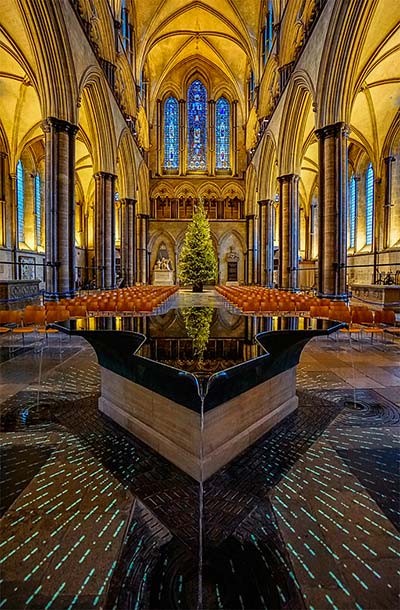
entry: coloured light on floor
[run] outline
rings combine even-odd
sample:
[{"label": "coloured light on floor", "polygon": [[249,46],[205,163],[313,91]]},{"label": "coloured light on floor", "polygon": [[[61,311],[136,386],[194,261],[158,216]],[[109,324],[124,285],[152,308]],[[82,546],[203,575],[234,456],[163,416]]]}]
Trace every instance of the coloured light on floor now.
[{"label": "coloured light on floor", "polygon": [[[338,407],[325,414],[316,409],[305,410],[285,421],[227,470],[228,478],[216,477],[221,490],[231,482],[238,492],[223,499],[225,512],[243,505],[244,517],[256,504],[251,504],[252,490],[251,477],[258,472],[257,493],[264,500],[270,493],[273,500],[272,512],[264,512],[264,525],[253,524],[252,541],[264,564],[268,564],[259,540],[270,537],[272,530],[289,536],[286,546],[291,555],[294,571],[290,567],[283,545],[274,547],[274,555],[287,572],[294,588],[300,589],[298,578],[303,573],[310,581],[319,578],[313,566],[330,560],[328,575],[337,588],[327,593],[326,602],[332,608],[342,608],[338,592],[353,596],[354,585],[371,592],[375,583],[381,580],[380,567],[372,562],[380,554],[374,543],[378,536],[385,537],[387,551],[396,559],[400,555],[397,545],[400,538],[360,481],[349,471],[346,455],[355,446],[365,453],[347,458],[371,486],[376,475],[369,472],[369,461],[373,461],[386,484],[385,490],[375,489],[376,497],[385,501],[386,516],[393,511],[389,494],[395,488],[397,479],[375,448],[393,448],[385,430],[367,428],[359,414],[342,412],[329,429],[323,430],[342,409],[338,400]],[[80,569],[79,582],[71,595],[71,610],[97,575],[98,557],[107,553],[109,558],[114,557],[124,535],[126,520],[114,498],[112,481],[122,491],[129,489],[146,499],[146,503],[172,529],[179,529],[187,512],[193,510],[189,497],[197,491],[195,484],[121,433],[99,416],[94,407],[74,411],[58,409],[58,423],[41,423],[39,428],[14,433],[12,441],[6,440],[5,446],[12,447],[12,442],[25,443],[28,433],[35,444],[49,447],[52,452],[17,505],[7,524],[7,538],[2,545],[4,564],[16,557],[21,570],[21,589],[24,582],[32,587],[23,599],[28,608],[43,592],[43,585],[34,581],[38,573],[52,573],[58,565],[57,572],[62,574],[76,564]],[[126,566],[125,574],[144,560],[143,591],[139,592],[134,602],[140,605],[140,598],[150,577],[150,559],[155,543],[140,535]],[[39,539],[45,511],[30,520],[31,531],[21,544],[12,549],[28,521],[20,514],[22,505],[31,512],[41,506],[53,519],[46,541]],[[104,600],[107,584],[123,566],[110,561],[87,606],[97,608]],[[72,372],[56,380],[56,386],[78,396],[87,393],[84,375],[79,378]],[[47,608],[55,608],[66,587],[58,581],[48,600]],[[205,523],[211,522],[215,516],[212,493],[207,495]],[[218,584],[214,588],[217,608],[224,608],[224,592]],[[20,407],[21,412],[30,404],[35,405],[36,395],[25,395]],[[342,574],[335,567],[346,562],[347,555],[352,559],[351,569]],[[96,524],[94,538],[82,537],[90,524]],[[68,531],[70,537],[68,551],[59,544]],[[352,520],[351,508],[354,503],[359,510],[358,522]],[[348,493],[344,499],[336,487],[344,476],[342,488]],[[136,531],[137,522],[131,522],[127,537]],[[2,607],[12,605],[12,595],[7,595]],[[268,599],[260,596],[262,607],[269,607]],[[57,433],[56,442],[48,442],[53,430]],[[162,575],[167,573],[169,559],[165,559]],[[150,477],[162,467],[160,479]],[[185,583],[180,579],[179,590],[183,596]],[[278,588],[280,599],[285,603],[283,588]],[[363,610],[363,604],[355,602],[354,607]],[[245,494],[240,493],[242,484],[247,485]],[[97,377],[93,375],[93,387],[97,387]],[[142,481],[146,492],[140,495]],[[309,537],[306,541],[302,536],[304,530]],[[67,502],[64,491],[70,489]],[[246,510],[244,498],[250,502]],[[20,424],[29,421],[29,415]],[[48,390],[53,382],[48,380]]]}]

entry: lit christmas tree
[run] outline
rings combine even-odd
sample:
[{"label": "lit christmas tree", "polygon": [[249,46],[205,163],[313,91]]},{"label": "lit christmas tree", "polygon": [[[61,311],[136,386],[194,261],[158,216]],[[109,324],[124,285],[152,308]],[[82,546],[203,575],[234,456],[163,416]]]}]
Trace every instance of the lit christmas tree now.
[{"label": "lit christmas tree", "polygon": [[204,207],[203,201],[200,199],[199,203],[196,207],[194,213],[193,218],[187,229],[179,261],[178,270],[178,276],[180,281],[184,284],[193,284],[193,292],[202,292],[204,283],[212,282],[217,279],[217,272],[218,266],[212,243],[210,232],[210,227]]}]

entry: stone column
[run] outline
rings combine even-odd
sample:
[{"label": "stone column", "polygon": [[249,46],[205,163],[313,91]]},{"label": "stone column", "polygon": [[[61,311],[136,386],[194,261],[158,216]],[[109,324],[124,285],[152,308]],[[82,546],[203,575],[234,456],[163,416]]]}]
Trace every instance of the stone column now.
[{"label": "stone column", "polygon": [[299,240],[299,219],[298,188],[299,176],[294,174],[288,174],[278,178],[280,186],[280,204],[279,227],[279,287],[286,289],[296,289],[298,284],[298,262]]},{"label": "stone column", "polygon": [[149,268],[147,250],[148,236],[149,216],[146,214],[139,214],[137,217],[137,260],[136,281],[143,284],[149,283]]},{"label": "stone column", "polygon": [[[15,172],[10,172],[10,178],[11,216],[11,246],[13,254],[13,279],[18,279],[18,267],[17,252],[19,244],[18,235],[18,204],[17,199],[16,176]],[[44,278],[45,276],[45,270],[44,272]]]},{"label": "stone column", "polygon": [[231,150],[232,150],[231,161],[232,175],[237,176],[238,174],[238,131],[237,116],[237,112],[238,100],[233,100],[231,107],[232,116],[231,114],[232,135],[232,139]]},{"label": "stone column", "polygon": [[185,153],[186,149],[185,145],[186,139],[186,101],[182,98],[179,102],[179,175],[185,175],[186,171],[186,155]]},{"label": "stone column", "polygon": [[392,184],[392,164],[395,160],[395,157],[389,156],[384,158],[385,168],[385,183],[384,206],[383,231],[383,249],[387,249],[390,245],[390,226],[391,218],[390,209],[392,206],[391,200]]},{"label": "stone column", "polygon": [[162,103],[160,99],[157,99],[157,122],[156,131],[157,153],[157,170],[156,168],[157,175],[161,175],[163,170],[163,155],[164,147],[162,125],[163,124],[162,117]]},{"label": "stone column", "polygon": [[258,283],[263,286],[272,287],[273,283],[274,257],[274,210],[273,201],[269,199],[258,202],[259,206],[259,262]]},{"label": "stone column", "polygon": [[257,271],[257,283],[263,286],[265,285],[266,265],[266,220],[265,218],[266,214],[266,210],[267,200],[258,200],[259,212],[259,263]]},{"label": "stone column", "polygon": [[[6,203],[8,199],[6,192],[6,175],[8,176],[10,172],[6,172],[7,160],[7,156],[5,152],[0,152],[0,205],[1,223],[0,246],[7,246],[9,243],[6,226],[6,220],[8,211],[6,208]],[[16,208],[16,199],[15,196],[11,199],[10,211]],[[12,216],[13,212],[11,213],[11,228],[13,232]],[[15,173],[13,179],[10,175],[11,180],[15,180]]]},{"label": "stone column", "polygon": [[217,199],[216,206],[217,204],[217,219],[223,219],[224,217],[224,200],[220,199]]},{"label": "stone column", "polygon": [[127,211],[127,282],[130,286],[135,284],[136,249],[136,199],[125,199]]},{"label": "stone column", "polygon": [[65,121],[50,116],[42,124],[42,128],[45,134],[45,175],[46,213],[45,229],[46,241],[46,280],[45,297],[49,299],[56,299],[73,295],[75,286],[75,161],[75,137],[78,130],[77,126]]},{"label": "stone column", "polygon": [[95,239],[96,275],[96,284],[98,288],[107,289],[111,289],[115,287],[116,272],[115,269],[115,213],[114,200],[115,182],[116,176],[106,172],[98,172],[95,176]]},{"label": "stone column", "polygon": [[265,286],[270,287],[274,286],[273,276],[274,272],[274,221],[275,209],[273,200],[270,199],[266,200],[265,213]]},{"label": "stone column", "polygon": [[246,269],[246,284],[254,284],[256,280],[256,250],[255,227],[255,215],[246,215],[246,236],[247,246]]},{"label": "stone column", "polygon": [[178,219],[178,208],[179,202],[177,198],[172,198],[171,201],[171,219]]},{"label": "stone column", "polygon": [[319,220],[318,291],[321,296],[343,298],[347,297],[346,284],[347,244],[347,204],[348,174],[348,150],[347,141],[349,129],[345,123],[340,122],[315,131],[319,141]]},{"label": "stone column", "polygon": [[209,175],[214,177],[216,168],[216,136],[215,132],[216,108],[216,102],[213,100],[209,100],[208,104],[209,110],[209,136],[208,134],[209,141],[208,152],[209,158],[208,160],[209,164]]}]

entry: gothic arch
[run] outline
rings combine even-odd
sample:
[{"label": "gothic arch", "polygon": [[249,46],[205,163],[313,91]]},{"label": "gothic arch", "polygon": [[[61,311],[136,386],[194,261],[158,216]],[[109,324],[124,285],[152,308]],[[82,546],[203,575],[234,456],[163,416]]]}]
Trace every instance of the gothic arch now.
[{"label": "gothic arch", "polygon": [[128,129],[126,128],[121,133],[118,145],[118,177],[120,188],[120,198],[126,198],[135,199],[136,195],[137,180],[136,175],[134,159],[134,144],[133,139]]},{"label": "gothic arch", "polygon": [[232,198],[236,197],[239,199],[243,200],[245,195],[244,191],[241,185],[240,185],[235,182],[231,181],[227,183],[226,183],[222,189],[221,190],[221,194],[222,198]]},{"label": "gothic arch", "polygon": [[212,199],[213,197],[217,199],[221,197],[221,193],[219,188],[214,183],[210,182],[204,182],[198,189],[198,197],[205,197],[209,199]]},{"label": "gothic arch", "polygon": [[318,109],[317,126],[321,127],[341,121],[349,124],[354,92],[353,86],[361,51],[368,33],[369,25],[377,3],[373,0],[358,0],[352,3],[344,2],[337,2],[334,7],[329,28],[326,37],[325,48],[329,51],[322,55],[319,72],[317,89],[318,93],[317,104]]},{"label": "gothic arch", "polygon": [[301,164],[301,152],[304,140],[308,136],[307,129],[310,131],[315,128],[315,123],[313,115],[311,115],[313,98],[311,84],[305,73],[301,72],[295,74],[289,86],[283,113],[284,119],[281,124],[279,139],[280,143],[279,158],[279,167],[280,175],[284,175],[294,173],[299,175]]},{"label": "gothic arch", "polygon": [[103,171],[115,174],[116,164],[116,138],[110,102],[107,92],[108,88],[104,75],[99,68],[90,66],[83,75],[79,86],[80,96],[89,127],[91,139],[95,144],[93,150],[94,172]]},{"label": "gothic arch", "polygon": [[224,232],[221,236],[218,241],[218,245],[219,249],[221,249],[223,245],[229,238],[231,236],[235,237],[235,238],[241,246],[242,252],[245,252],[246,248],[246,244],[244,239],[240,232],[235,229],[231,230],[229,230]]},{"label": "gothic arch", "polygon": [[77,120],[76,106],[74,102],[77,97],[76,75],[71,50],[68,43],[69,38],[60,3],[47,2],[33,3],[28,0],[20,0],[19,5],[21,18],[29,35],[29,41],[38,69],[36,77],[43,118],[53,116],[71,123],[76,124]]},{"label": "gothic arch", "polygon": [[175,197],[178,198],[188,198],[192,197],[193,199],[197,197],[197,193],[195,187],[189,182],[185,182],[182,184],[177,185],[176,189],[175,190]]},{"label": "gothic arch", "polygon": [[139,167],[138,174],[138,196],[137,209],[138,213],[146,214],[150,213],[149,186],[149,171],[145,162],[142,162]]},{"label": "gothic arch", "polygon": [[256,206],[257,180],[257,172],[255,166],[251,163],[248,167],[246,173],[246,188],[245,211],[245,215],[255,214]]},{"label": "gothic arch", "polygon": [[171,199],[175,197],[173,185],[166,181],[158,182],[153,186],[150,197],[154,199],[158,197],[163,198],[167,197]]},{"label": "gothic arch", "polygon": [[277,156],[276,145],[272,133],[267,131],[263,139],[263,143],[260,155],[261,158],[258,177],[258,194],[259,200],[273,199],[276,189],[277,165],[276,154]]}]

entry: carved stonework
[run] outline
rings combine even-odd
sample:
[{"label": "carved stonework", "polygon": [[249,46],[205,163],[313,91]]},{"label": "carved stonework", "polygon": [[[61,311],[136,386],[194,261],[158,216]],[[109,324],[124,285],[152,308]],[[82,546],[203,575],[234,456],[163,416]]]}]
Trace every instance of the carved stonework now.
[{"label": "carved stonework", "polygon": [[39,280],[2,280],[0,283],[0,309],[17,309],[22,308],[27,304],[39,302]]}]

